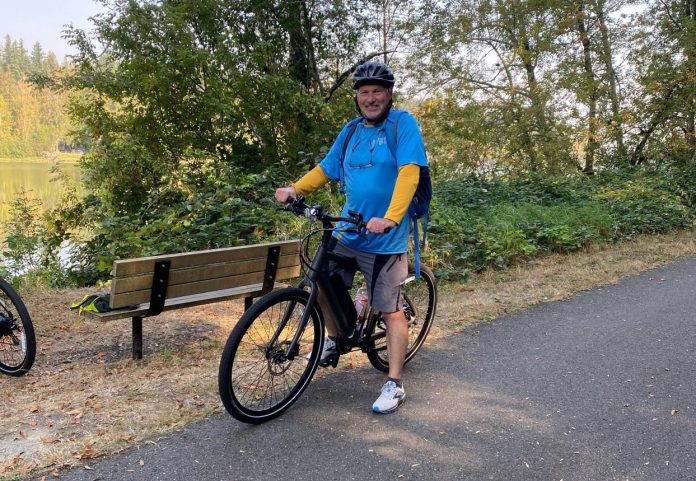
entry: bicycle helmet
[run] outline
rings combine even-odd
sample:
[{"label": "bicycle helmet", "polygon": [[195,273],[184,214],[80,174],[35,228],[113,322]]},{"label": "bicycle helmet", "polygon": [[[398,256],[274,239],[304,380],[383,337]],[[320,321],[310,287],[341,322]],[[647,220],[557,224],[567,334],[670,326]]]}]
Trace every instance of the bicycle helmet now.
[{"label": "bicycle helmet", "polygon": [[376,61],[368,61],[358,66],[355,70],[352,77],[354,83],[352,88],[356,90],[362,86],[375,84],[382,85],[386,87],[393,87],[395,82],[395,78],[390,68],[384,63]]}]

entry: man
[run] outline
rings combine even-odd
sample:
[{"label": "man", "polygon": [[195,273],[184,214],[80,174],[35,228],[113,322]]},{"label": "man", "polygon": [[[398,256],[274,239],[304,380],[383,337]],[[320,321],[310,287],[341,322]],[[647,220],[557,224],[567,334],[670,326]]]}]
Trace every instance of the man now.
[{"label": "man", "polygon": [[[311,192],[332,180],[345,185],[346,200],[342,215],[346,215],[349,210],[360,212],[367,220],[367,236],[347,232],[333,233],[336,240],[335,252],[354,259],[367,280],[369,301],[374,308],[382,312],[385,321],[389,366],[388,378],[372,408],[375,413],[387,413],[395,411],[405,400],[405,392],[402,381],[402,372],[408,341],[408,326],[403,310],[403,284],[407,275],[407,253],[410,227],[406,214],[418,184],[421,166],[427,166],[425,150],[416,120],[408,113],[392,109],[392,97],[395,78],[388,66],[380,62],[367,62],[357,67],[353,75],[356,106],[361,118],[353,131],[343,155],[345,140],[351,130],[350,123],[344,127],[323,161],[301,179],[287,187],[277,189],[275,199],[284,204],[291,198]],[[337,354],[336,344],[337,328],[329,309],[322,309],[326,316],[326,328],[328,336],[324,343],[321,360],[323,364]],[[332,272],[341,275],[348,289],[352,284],[355,272],[333,265]],[[387,135],[396,136],[394,155],[389,145]],[[320,292],[319,300],[322,306],[326,305]]]}]

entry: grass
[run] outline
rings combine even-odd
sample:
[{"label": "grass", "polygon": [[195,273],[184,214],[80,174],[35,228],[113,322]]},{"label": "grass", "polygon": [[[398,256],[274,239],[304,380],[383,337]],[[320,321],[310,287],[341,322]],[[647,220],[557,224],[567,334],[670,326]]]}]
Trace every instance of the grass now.
[{"label": "grass", "polygon": [[[88,467],[92,459],[167,435],[187,424],[222,411],[217,391],[217,371],[220,353],[227,336],[242,311],[241,302],[226,302],[165,313],[156,319],[144,321],[145,359],[138,363],[130,359],[130,327],[127,320],[104,323],[77,318],[68,305],[93,290],[29,291],[23,294],[36,326],[39,345],[37,362],[28,375],[22,378],[3,378],[0,390],[3,425],[0,436],[0,480],[10,480],[42,469],[58,477],[62,469],[75,466]],[[681,231],[668,234],[643,236],[622,244],[591,246],[570,255],[551,255],[513,266],[504,271],[489,271],[473,276],[468,284],[440,284],[440,302],[435,325],[428,342],[454,334],[472,325],[492,320],[504,314],[545,302],[567,298],[581,291],[620,280],[686,256],[696,256],[696,243],[693,231]],[[338,368],[349,369],[368,365],[364,355],[353,354],[343,358]],[[332,370],[320,370],[317,375],[331,375]]]}]

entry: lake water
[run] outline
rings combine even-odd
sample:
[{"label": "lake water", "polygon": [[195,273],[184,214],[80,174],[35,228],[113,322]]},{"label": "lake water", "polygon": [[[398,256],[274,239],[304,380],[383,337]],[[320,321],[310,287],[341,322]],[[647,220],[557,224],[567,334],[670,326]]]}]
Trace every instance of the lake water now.
[{"label": "lake water", "polygon": [[[51,172],[53,162],[25,162],[19,161],[0,161],[0,234],[2,230],[2,224],[8,219],[11,203],[15,200],[18,193],[24,189],[31,198],[40,200],[44,209],[54,207],[60,198],[65,189],[65,184],[61,181],[51,181],[57,176]],[[60,163],[59,167],[60,171],[65,173],[68,179],[77,186],[79,192],[85,192],[80,181],[81,177],[79,165],[75,163]]]}]

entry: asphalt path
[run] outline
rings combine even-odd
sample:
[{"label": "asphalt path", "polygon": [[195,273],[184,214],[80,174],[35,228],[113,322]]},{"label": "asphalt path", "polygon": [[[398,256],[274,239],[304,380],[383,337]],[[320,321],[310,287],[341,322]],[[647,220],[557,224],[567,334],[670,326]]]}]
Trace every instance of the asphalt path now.
[{"label": "asphalt path", "polygon": [[60,474],[63,481],[160,480],[172,481],[341,480],[412,480],[589,481],[593,480],[642,481],[696,480],[696,259],[692,258],[607,286],[501,318],[440,341],[427,344],[405,371],[408,400],[397,413],[383,416],[372,414],[369,409],[384,378],[372,368],[336,371],[314,380],[302,398],[280,418],[260,426],[244,425],[221,413],[169,437],[90,464],[91,470],[80,468]]}]

